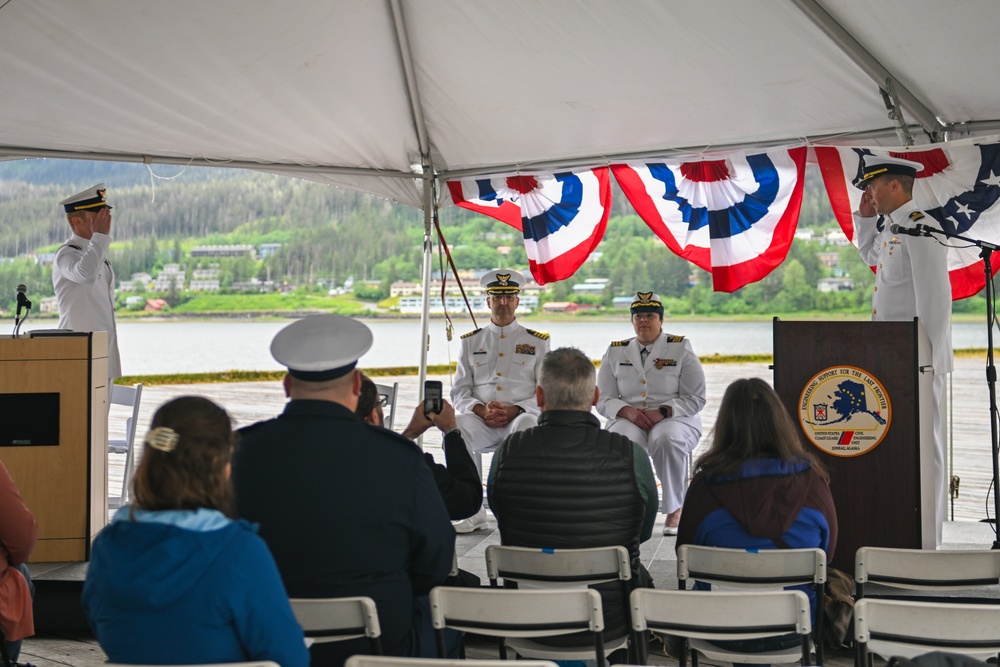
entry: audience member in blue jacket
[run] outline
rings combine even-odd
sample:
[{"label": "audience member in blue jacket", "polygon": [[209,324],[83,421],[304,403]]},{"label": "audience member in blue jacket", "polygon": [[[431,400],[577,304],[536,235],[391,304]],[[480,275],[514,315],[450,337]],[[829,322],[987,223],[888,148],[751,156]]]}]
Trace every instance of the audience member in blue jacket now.
[{"label": "audience member in blue jacket", "polygon": [[110,525],[96,538],[83,594],[83,607],[96,636],[111,662],[143,664],[195,664],[271,660],[284,667],[307,667],[311,659],[271,554],[251,523],[229,519],[232,496],[229,483],[229,460],[233,439],[229,414],[207,398],[180,397],[161,406],[154,416],[134,485],[134,505],[119,509]]},{"label": "audience member in blue jacket", "polygon": [[[798,431],[774,390],[763,380],[753,378],[736,380],[727,388],[719,410],[709,450],[697,461],[695,475],[686,494],[676,545],[690,544],[730,548],[822,548],[832,559],[837,540],[837,518],[827,475],[818,461],[802,445]],[[816,600],[811,596],[814,619],[816,614]]]}]

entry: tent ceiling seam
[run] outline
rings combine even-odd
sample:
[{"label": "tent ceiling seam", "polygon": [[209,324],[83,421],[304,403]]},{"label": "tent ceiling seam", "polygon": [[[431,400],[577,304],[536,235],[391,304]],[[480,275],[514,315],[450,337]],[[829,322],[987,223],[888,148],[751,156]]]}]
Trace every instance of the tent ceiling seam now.
[{"label": "tent ceiling seam", "polygon": [[878,60],[846,29],[823,8],[817,0],[790,0],[794,5],[868,76],[883,90],[888,80],[892,80],[895,95],[901,104],[911,112],[927,133],[934,136],[946,127],[935,113]]},{"label": "tent ceiling seam", "polygon": [[22,147],[0,146],[0,159],[48,158],[55,159],[82,159],[94,161],[122,162],[152,164],[162,164],[224,168],[263,170],[279,173],[317,173],[405,179],[411,180],[415,177],[412,173],[404,171],[330,165],[311,165],[291,163],[275,163],[234,160],[218,160],[189,156],[164,156],[140,154],[112,153],[100,153],[81,151],[41,149]]},{"label": "tent ceiling seam", "polygon": [[430,161],[430,143],[414,68],[412,52],[402,8],[400,0],[388,0],[389,7],[391,12],[396,39],[396,43],[406,86],[406,94],[410,109],[412,119],[417,136],[422,166],[428,168]]}]

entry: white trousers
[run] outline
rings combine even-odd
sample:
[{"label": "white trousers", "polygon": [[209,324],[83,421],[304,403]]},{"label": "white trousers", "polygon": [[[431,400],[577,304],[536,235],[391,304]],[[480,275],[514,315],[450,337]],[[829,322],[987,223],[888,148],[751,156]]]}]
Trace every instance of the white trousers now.
[{"label": "white trousers", "polygon": [[475,460],[481,478],[482,476],[482,452],[493,452],[501,442],[512,433],[537,426],[537,417],[528,413],[522,413],[502,428],[495,428],[487,425],[483,419],[472,413],[456,414],[456,423],[470,452]]},{"label": "white trousers", "polygon": [[940,546],[942,542],[942,533],[943,523],[948,516],[949,482],[946,475],[947,471],[946,453],[947,443],[946,415],[944,413],[946,392],[947,374],[933,376],[933,419],[934,441],[934,466],[935,504],[936,514],[935,518],[936,540],[936,545]]},{"label": "white trousers", "polygon": [[669,514],[682,506],[687,484],[689,455],[697,445],[701,434],[700,430],[690,425],[674,419],[664,419],[653,426],[647,433],[629,420],[616,418],[608,421],[606,427],[608,431],[622,434],[643,447],[651,457],[656,474],[660,480],[662,489],[661,512]]}]

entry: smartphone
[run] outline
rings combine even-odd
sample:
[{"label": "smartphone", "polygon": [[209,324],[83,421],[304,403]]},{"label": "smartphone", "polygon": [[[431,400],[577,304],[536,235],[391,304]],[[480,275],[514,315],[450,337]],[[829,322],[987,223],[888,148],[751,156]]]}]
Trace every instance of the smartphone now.
[{"label": "smartphone", "polygon": [[428,380],[424,384],[424,413],[426,417],[431,413],[439,413],[443,410],[442,381]]}]

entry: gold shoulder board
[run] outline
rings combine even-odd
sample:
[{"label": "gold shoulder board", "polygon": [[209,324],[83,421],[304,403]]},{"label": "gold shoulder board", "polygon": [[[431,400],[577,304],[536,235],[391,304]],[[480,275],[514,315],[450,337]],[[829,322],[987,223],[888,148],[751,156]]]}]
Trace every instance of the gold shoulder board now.
[{"label": "gold shoulder board", "polygon": [[550,334],[546,332],[541,332],[526,328],[525,330],[532,335],[538,338],[543,340],[547,340],[550,338]]},{"label": "gold shoulder board", "polygon": [[478,329],[474,330],[460,336],[463,340],[464,339],[472,336],[482,331],[482,327]]}]

